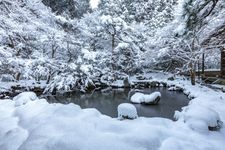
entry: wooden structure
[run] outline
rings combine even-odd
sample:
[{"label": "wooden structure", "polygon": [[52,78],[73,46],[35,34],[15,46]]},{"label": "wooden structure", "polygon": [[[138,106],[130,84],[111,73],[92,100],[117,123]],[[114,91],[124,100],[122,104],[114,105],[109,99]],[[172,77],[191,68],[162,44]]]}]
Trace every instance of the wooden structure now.
[{"label": "wooden structure", "polygon": [[[201,45],[207,50],[208,49],[210,49],[219,48],[221,52],[221,65],[220,72],[217,72],[219,77],[224,78],[225,78],[225,21],[224,24],[218,27],[203,41]],[[205,76],[206,74],[206,72],[204,72],[204,66],[203,67],[203,72],[202,72]],[[215,72],[214,73],[215,75]]]},{"label": "wooden structure", "polygon": [[221,50],[221,77],[224,78],[225,78],[225,50],[224,46]]},{"label": "wooden structure", "polygon": [[[204,70],[204,74],[202,74],[206,77],[218,77],[216,78],[220,77],[221,73],[220,69],[216,70]],[[197,75],[201,75],[202,73],[202,71],[196,71],[196,72]]]}]

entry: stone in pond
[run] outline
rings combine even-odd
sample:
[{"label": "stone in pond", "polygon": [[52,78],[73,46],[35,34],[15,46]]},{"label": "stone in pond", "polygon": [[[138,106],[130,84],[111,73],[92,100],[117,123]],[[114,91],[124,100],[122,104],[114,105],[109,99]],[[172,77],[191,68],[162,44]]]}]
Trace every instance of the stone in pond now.
[{"label": "stone in pond", "polygon": [[151,81],[149,84],[150,87],[159,87],[160,85],[160,83],[156,81]]},{"label": "stone in pond", "polygon": [[140,92],[136,93],[131,97],[131,101],[132,103],[145,104],[154,105],[158,104],[159,100],[160,102],[161,97],[161,93],[159,92],[155,92],[151,94],[147,95],[149,94],[138,93]]},{"label": "stone in pond", "polygon": [[118,111],[118,119],[122,120],[125,119],[136,119],[138,117],[137,112],[137,111],[134,105],[127,103],[122,103],[124,104],[120,104],[117,109]]}]

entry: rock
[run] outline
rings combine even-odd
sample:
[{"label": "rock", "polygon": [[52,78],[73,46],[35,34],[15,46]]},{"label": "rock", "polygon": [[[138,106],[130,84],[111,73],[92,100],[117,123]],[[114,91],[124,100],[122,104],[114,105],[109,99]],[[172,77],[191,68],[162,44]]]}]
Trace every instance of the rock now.
[{"label": "rock", "polygon": [[120,104],[117,109],[118,111],[118,118],[119,120],[128,119],[134,119],[138,118],[137,111],[134,105],[127,103],[122,103],[124,104]]},{"label": "rock", "polygon": [[140,92],[136,93],[131,97],[131,102],[134,103],[145,104],[150,105],[154,105],[158,104],[161,98],[161,93],[159,92],[155,92],[149,95],[148,94],[138,93]]},{"label": "rock", "polygon": [[149,86],[152,87],[159,87],[160,85],[160,83],[156,81],[153,81],[149,83]]},{"label": "rock", "polygon": [[123,81],[124,87],[127,88],[131,87],[131,83],[130,85],[129,78],[127,76]]},{"label": "rock", "polygon": [[215,126],[208,126],[208,129],[211,131],[217,131],[221,129],[223,125],[223,122],[221,120],[217,120],[217,125]]},{"label": "rock", "polygon": [[147,80],[152,80],[154,78],[152,77],[148,77]]},{"label": "rock", "polygon": [[164,87],[167,87],[167,83],[163,82],[159,83]]},{"label": "rock", "polygon": [[183,90],[184,89],[178,86],[173,86],[171,87],[170,88],[169,86],[168,91],[181,91],[182,93]]},{"label": "rock", "polygon": [[174,81],[176,79],[174,78],[176,77],[172,76],[167,79],[170,81]]},{"label": "rock", "polygon": [[144,104],[153,105],[157,105],[159,102],[161,98],[161,96],[157,96],[154,100],[155,101],[145,102],[144,103]]},{"label": "rock", "polygon": [[141,75],[140,75],[136,77],[136,79],[141,80],[146,80],[146,77],[145,77]]},{"label": "rock", "polygon": [[133,96],[132,94],[131,101],[133,103],[141,103],[145,101],[144,96],[144,94],[142,93],[137,92],[137,94],[136,92]]}]

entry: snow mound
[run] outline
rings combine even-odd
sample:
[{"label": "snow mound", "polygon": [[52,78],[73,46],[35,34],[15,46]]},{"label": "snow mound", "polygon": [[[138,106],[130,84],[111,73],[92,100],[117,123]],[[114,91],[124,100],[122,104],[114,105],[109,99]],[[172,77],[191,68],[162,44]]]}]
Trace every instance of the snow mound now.
[{"label": "snow mound", "polygon": [[209,108],[198,105],[191,105],[187,107],[181,112],[175,112],[175,118],[178,119],[182,119],[191,129],[199,131],[217,130],[221,128],[222,126],[222,122],[217,112]]},{"label": "snow mound", "polygon": [[38,98],[37,95],[33,92],[24,92],[22,93],[21,93],[15,97],[14,96],[13,101],[15,101],[15,106],[19,106],[24,105],[30,101],[34,101],[39,99]]},{"label": "snow mound", "polygon": [[149,95],[141,93],[135,93],[131,98],[131,102],[133,103],[137,103],[141,104],[139,103],[150,104],[157,104],[159,101],[161,97],[161,93],[159,92],[155,92]]},{"label": "snow mound", "polygon": [[136,108],[132,104],[126,103],[122,103],[124,104],[120,104],[118,107],[118,119],[122,120],[123,119],[136,119],[138,117]]}]

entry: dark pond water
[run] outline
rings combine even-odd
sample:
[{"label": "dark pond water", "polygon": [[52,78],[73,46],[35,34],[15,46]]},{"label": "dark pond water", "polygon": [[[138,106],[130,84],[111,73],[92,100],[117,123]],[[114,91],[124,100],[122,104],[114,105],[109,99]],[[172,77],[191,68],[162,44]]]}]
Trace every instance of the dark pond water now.
[{"label": "dark pond water", "polygon": [[[94,108],[98,109],[101,113],[112,117],[117,117],[117,106],[122,103],[130,103],[129,98],[138,90],[130,89],[121,89],[117,90],[113,89],[114,90],[107,90],[103,92],[101,91],[96,91],[92,93],[88,94],[83,94],[76,92],[73,93],[59,94],[55,96],[48,96],[46,97],[49,103],[60,103],[64,104],[73,103],[81,106],[81,108]],[[137,109],[138,113],[139,116],[148,117],[161,117],[166,118],[173,119],[173,117],[175,110],[181,110],[182,107],[188,105],[189,100],[188,99],[182,92],[174,91],[169,91],[165,88],[152,88],[148,89],[142,89],[137,91],[148,94],[157,91],[161,92],[162,96],[162,97],[158,105],[150,105],[134,104]]]}]

